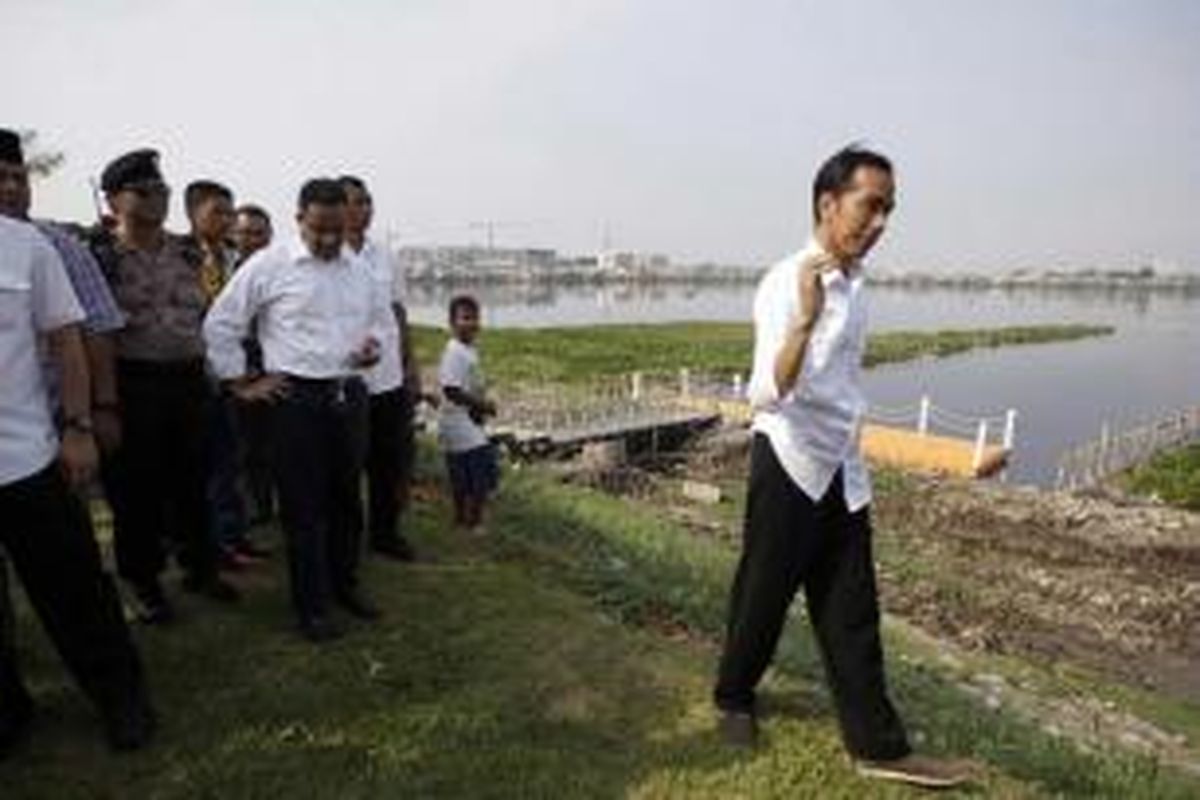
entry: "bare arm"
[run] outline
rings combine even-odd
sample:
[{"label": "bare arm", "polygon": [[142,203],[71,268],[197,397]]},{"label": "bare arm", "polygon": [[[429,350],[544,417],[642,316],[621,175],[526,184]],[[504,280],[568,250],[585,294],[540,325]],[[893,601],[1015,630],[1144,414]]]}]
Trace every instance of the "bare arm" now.
[{"label": "bare arm", "polygon": [[108,334],[92,334],[83,338],[91,381],[92,403],[95,428],[95,437],[99,446],[109,453],[119,447],[121,436],[118,408],[117,382],[115,372],[115,346],[112,336]]},{"label": "bare arm", "polygon": [[496,412],[495,404],[483,397],[473,394],[459,387],[449,386],[443,388],[443,393],[449,401],[466,408],[471,415],[481,417],[494,416]]},{"label": "bare arm", "polygon": [[95,472],[98,460],[97,450],[91,433],[90,414],[91,400],[88,361],[78,325],[68,325],[49,332],[48,338],[62,375],[61,393],[65,424],[60,453],[60,459],[68,480],[74,486],[83,485]]}]

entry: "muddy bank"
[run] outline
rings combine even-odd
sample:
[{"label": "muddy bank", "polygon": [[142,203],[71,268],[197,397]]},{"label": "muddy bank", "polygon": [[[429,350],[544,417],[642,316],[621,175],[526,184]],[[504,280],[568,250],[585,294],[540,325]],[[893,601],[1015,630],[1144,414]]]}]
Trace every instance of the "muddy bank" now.
[{"label": "muddy bank", "polygon": [[1067,659],[1122,680],[1200,703],[1200,515],[1149,505],[984,484],[904,477],[882,482],[875,504],[879,538],[880,575],[887,608],[929,631],[974,648],[1034,657],[1047,661]]},{"label": "muddy bank", "polygon": [[[1067,660],[1125,683],[1159,691],[1200,705],[1200,515],[1118,496],[1083,496],[979,482],[935,479],[880,471],[876,475],[877,558],[884,610],[968,649],[1033,658],[1046,664]],[[736,548],[748,443],[745,433],[726,431],[708,436],[684,458],[657,465],[577,462],[565,470],[571,480],[650,501],[700,535],[725,539]],[[720,488],[720,502],[698,502],[683,479]]]}]

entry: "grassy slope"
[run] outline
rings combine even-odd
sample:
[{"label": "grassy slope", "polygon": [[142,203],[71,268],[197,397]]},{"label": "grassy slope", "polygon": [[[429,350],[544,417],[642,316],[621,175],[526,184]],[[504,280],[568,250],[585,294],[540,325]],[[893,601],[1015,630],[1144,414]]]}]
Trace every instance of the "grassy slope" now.
[{"label": "grassy slope", "polygon": [[[5,800],[28,797],[341,797],[763,797],[784,796],[863,797],[869,786],[846,769],[834,725],[808,685],[783,676],[771,683],[791,713],[770,723],[771,747],[748,759],[719,746],[712,733],[707,684],[715,655],[710,644],[623,624],[609,604],[547,575],[543,551],[533,561],[513,556],[526,542],[510,526],[524,520],[524,487],[496,542],[467,543],[441,533],[444,506],[425,507],[416,522],[417,537],[436,561],[409,567],[370,563],[365,580],[389,613],[385,622],[318,651],[286,631],[285,591],[279,566],[252,579],[246,608],[232,612],[188,605],[189,618],[173,629],[140,632],[165,721],[161,742],[148,752],[111,757],[97,741],[91,718],[25,612],[21,634],[32,656],[25,662],[43,714],[27,750],[2,766]],[[998,773],[988,783],[1000,796],[1029,796],[1031,787]],[[911,793],[891,788],[872,796],[905,797]],[[544,533],[563,520],[552,514]]]},{"label": "grassy slope", "polygon": [[[804,625],[792,624],[765,693],[767,746],[749,757],[724,750],[712,735],[708,693],[733,553],[723,543],[698,541],[648,508],[580,489],[561,487],[534,470],[510,473],[491,540],[466,542],[444,531],[445,503],[422,504],[412,527],[430,561],[410,567],[368,562],[365,581],[389,613],[385,620],[321,651],[301,643],[289,632],[281,564],[243,580],[249,591],[245,608],[232,612],[187,604],[188,618],[173,629],[139,632],[165,718],[164,734],[154,749],[127,757],[110,757],[96,740],[91,718],[24,610],[22,628],[29,674],[44,713],[27,751],[3,766],[4,797],[621,797],[909,797],[916,793],[866,784],[847,768]],[[1184,797],[1197,788],[1134,758],[1085,756],[1023,724],[974,706],[892,639],[892,681],[900,704],[927,750],[976,755],[990,762],[984,785],[987,796]]]},{"label": "grassy slope", "polygon": [[[517,558],[542,562],[546,574],[589,595],[623,619],[671,628],[678,625],[714,638],[719,636],[728,581],[735,555],[724,543],[701,541],[641,509],[634,511],[628,501],[577,490],[566,492],[537,477],[521,476],[512,482],[504,509],[507,536],[497,547],[510,548]],[[891,679],[899,704],[928,749],[980,756],[1006,774],[1034,784],[1051,793],[1083,797],[1192,797],[1200,790],[1197,783],[1160,770],[1151,762],[1126,755],[1084,756],[1068,744],[1003,714],[985,711],[947,684],[937,668],[913,656],[915,651],[895,636],[889,636]],[[808,698],[799,705],[828,712],[828,703],[820,689],[820,668],[805,626],[793,624],[781,645],[779,660],[783,673],[808,682]],[[778,692],[773,699],[791,713],[796,710],[796,700]]]},{"label": "grassy slope", "polygon": [[1158,455],[1148,463],[1135,469],[1124,477],[1124,484],[1132,492],[1144,495],[1156,495],[1166,503],[1190,510],[1200,511],[1200,443],[1185,447]]},{"label": "grassy slope", "polygon": [[[747,371],[751,360],[752,332],[748,325],[724,323],[678,323],[659,325],[621,325],[560,328],[484,330],[480,344],[489,379],[501,384],[530,380],[547,381],[576,381],[599,375],[614,375],[633,372],[671,372],[685,366],[695,371],[730,374]],[[1112,328],[1080,325],[1044,325],[991,329],[875,334],[870,339],[865,361],[868,366],[909,360],[924,356],[943,356],[978,348],[1072,340],[1112,333]],[[414,337],[421,364],[435,367],[446,334],[438,329],[418,326]]]}]

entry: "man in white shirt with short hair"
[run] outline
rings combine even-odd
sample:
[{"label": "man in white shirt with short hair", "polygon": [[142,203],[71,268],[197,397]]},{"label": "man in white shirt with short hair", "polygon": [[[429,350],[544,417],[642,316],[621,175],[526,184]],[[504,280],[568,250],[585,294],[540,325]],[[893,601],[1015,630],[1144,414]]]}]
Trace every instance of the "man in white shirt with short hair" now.
[{"label": "man in white shirt with short hair", "polygon": [[346,247],[366,263],[380,291],[388,298],[394,321],[385,327],[379,362],[365,374],[369,397],[367,454],[365,463],[367,480],[366,528],[372,552],[401,561],[413,561],[413,549],[400,530],[402,506],[407,494],[407,471],[414,455],[411,451],[415,443],[412,429],[414,400],[419,393],[419,387],[411,385],[419,380],[410,350],[405,309],[402,302],[398,267],[389,250],[366,236],[373,217],[373,199],[364,181],[356,176],[344,175],[339,180],[347,194]]},{"label": "man in white shirt with short hair", "polygon": [[714,695],[726,741],[751,746],[756,740],[755,690],[774,654],[794,595],[803,586],[808,613],[822,655],[847,748],[863,775],[933,787],[953,786],[965,780],[963,767],[912,754],[903,725],[888,697],[879,629],[880,616],[871,546],[870,483],[858,442],[866,406],[859,382],[867,326],[862,259],[880,238],[894,206],[895,187],[891,162],[877,153],[850,146],[825,161],[813,185],[814,234],[806,248],[774,265],[761,281],[754,304],[755,350],[749,396],[755,411],[743,550],[732,588],[726,637]]},{"label": "man in white shirt with short hair", "polygon": [[[0,403],[0,542],[25,588],[31,604],[67,666],[100,713],[113,749],[136,749],[150,741],[155,724],[144,682],[140,660],[131,640],[112,579],[102,568],[99,550],[84,515],[90,512],[72,491],[82,489],[94,474],[99,459],[92,432],[88,365],[78,324],[85,318],[55,248],[32,225],[0,216]],[[11,619],[0,619],[0,759],[26,734],[33,718],[33,701],[21,678],[16,659]],[[61,373],[62,437],[57,436],[37,349],[38,336],[46,336]]]},{"label": "man in white shirt with short hair", "polygon": [[[380,612],[360,593],[357,577],[362,523],[359,490],[366,433],[367,395],[362,373],[378,362],[391,311],[364,262],[344,251],[346,196],[340,182],[327,177],[308,181],[300,191],[297,216],[300,234],[257,252],[238,269],[216,299],[203,325],[210,367],[243,401],[272,403],[273,452],[282,523],[287,542],[293,603],[301,635],[316,643],[338,637],[342,631],[327,615],[330,599],[359,619],[376,619]],[[255,324],[266,374],[251,376],[242,342]]]}]

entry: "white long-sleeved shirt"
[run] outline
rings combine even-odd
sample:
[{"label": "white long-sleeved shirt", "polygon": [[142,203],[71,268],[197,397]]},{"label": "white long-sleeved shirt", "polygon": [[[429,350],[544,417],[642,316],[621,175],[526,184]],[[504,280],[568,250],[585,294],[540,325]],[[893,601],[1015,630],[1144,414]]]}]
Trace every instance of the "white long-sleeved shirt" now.
[{"label": "white long-sleeved shirt", "polygon": [[804,249],[776,263],[759,283],[754,305],[755,342],[753,371],[748,391],[755,413],[752,429],[767,436],[776,455],[788,476],[814,502],[824,497],[838,470],[842,469],[845,503],[852,513],[866,506],[872,500],[869,473],[860,451],[860,432],[867,405],[859,384],[862,360],[866,345],[867,315],[862,265],[856,264],[846,273],[839,269],[822,274],[825,297],[824,307],[811,336],[796,386],[781,393],[775,383],[774,364],[788,333],[800,315],[799,282],[800,268],[807,257],[822,250],[814,239]]},{"label": "white long-sleeved shirt", "polygon": [[[401,354],[401,332],[393,314],[390,314],[390,324],[386,324],[380,342],[380,361],[364,373],[369,393],[374,396],[403,386],[404,376]],[[356,254],[347,247],[350,254],[364,260],[376,282],[377,290],[383,293],[389,304],[401,302],[401,294],[398,269],[395,260],[387,249],[368,239]]]},{"label": "white long-sleeved shirt", "polygon": [[265,371],[316,379],[339,378],[361,373],[352,363],[352,356],[370,336],[383,343],[388,323],[395,324],[389,301],[378,288],[363,260],[343,253],[328,262],[315,258],[298,236],[256,252],[234,274],[213,303],[203,325],[210,369],[220,379],[234,379],[247,373],[242,342],[254,321],[262,350]]}]

